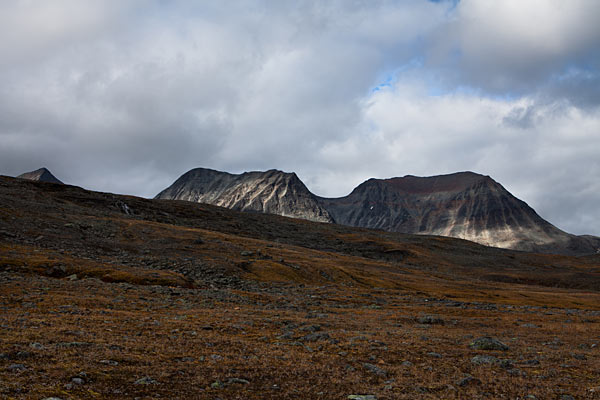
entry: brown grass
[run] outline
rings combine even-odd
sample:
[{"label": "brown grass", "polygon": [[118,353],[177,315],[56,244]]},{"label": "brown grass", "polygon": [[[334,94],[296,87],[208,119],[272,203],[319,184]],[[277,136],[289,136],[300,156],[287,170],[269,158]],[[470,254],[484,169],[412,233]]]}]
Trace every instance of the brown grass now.
[{"label": "brown grass", "polygon": [[[539,399],[557,399],[565,393],[578,398],[600,398],[600,294],[595,288],[599,266],[598,259],[535,255],[490,249],[454,239],[414,237],[297,221],[277,217],[240,214],[212,207],[111,196],[58,187],[42,191],[37,186],[19,182],[18,198],[5,192],[12,182],[0,180],[0,341],[0,399],[39,399],[52,396],[68,399],[130,399],[135,398],[202,399],[344,399],[351,394],[374,394],[380,399],[433,399],[522,398],[533,394]],[[469,342],[480,336],[494,336],[511,347],[507,352],[470,350]],[[510,367],[472,364],[471,359],[481,353],[512,360]],[[117,198],[127,202],[138,214],[134,217],[122,215],[113,205]],[[318,332],[330,335],[314,342],[303,338],[318,326]],[[366,362],[387,371],[385,376],[376,375],[363,367]],[[421,324],[418,317],[436,315],[442,323]],[[157,383],[137,386],[134,381],[147,375]],[[72,378],[85,371],[85,384],[72,384]],[[477,379],[462,387],[458,383],[468,373]],[[231,378],[244,379],[249,383],[227,383]],[[25,370],[10,369],[15,364],[24,364]]]}]

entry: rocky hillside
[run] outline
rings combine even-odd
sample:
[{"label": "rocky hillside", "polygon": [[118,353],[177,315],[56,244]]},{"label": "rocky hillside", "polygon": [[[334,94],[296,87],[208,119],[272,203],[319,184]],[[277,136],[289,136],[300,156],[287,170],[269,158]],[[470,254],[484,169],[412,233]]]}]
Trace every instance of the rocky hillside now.
[{"label": "rocky hillside", "polygon": [[358,186],[347,197],[332,199],[320,198],[321,203],[338,223],[346,225],[380,229],[395,232],[425,234],[455,237],[497,247],[531,251],[554,252],[573,254],[595,253],[600,245],[600,239],[592,237],[579,237],[562,231],[543,219],[528,205],[515,197],[490,177],[470,172],[461,172],[453,174],[429,177],[408,176],[381,180],[371,179]]},{"label": "rocky hillside", "polygon": [[429,177],[408,176],[388,179],[370,179],[357,187],[347,196],[340,198],[323,198],[313,195],[295,174],[272,170],[264,172],[250,172],[239,175],[199,168],[187,172],[168,188],[158,194],[156,198],[184,200],[212,204],[237,210],[269,213],[323,222],[329,222],[358,227],[371,228],[394,232],[447,236],[465,239],[489,246],[538,252],[577,255],[597,253],[600,246],[600,238],[592,236],[575,236],[562,231],[543,219],[528,205],[515,197],[490,177],[470,172],[465,172]]},{"label": "rocky hillside", "polygon": [[183,175],[172,185],[158,194],[157,199],[185,200],[195,202],[205,203],[242,211],[268,213],[320,222],[333,222],[331,216],[318,202],[316,198],[305,186],[295,173],[286,173],[276,170],[271,170],[264,172],[249,172],[237,175],[203,168],[198,168],[189,171]]},{"label": "rocky hillside", "polygon": [[156,200],[88,191],[81,188],[0,176],[0,399],[233,399],[256,400],[307,399],[598,399],[600,353],[597,348],[600,327],[600,256],[574,257],[528,253],[483,246],[470,241],[438,236],[412,235],[308,221],[269,214],[240,212],[215,206],[184,201]]},{"label": "rocky hillside", "polygon": [[44,167],[37,170],[21,174],[16,178],[26,179],[35,181],[55,183],[60,184],[64,184],[60,180],[55,177],[47,168]]}]

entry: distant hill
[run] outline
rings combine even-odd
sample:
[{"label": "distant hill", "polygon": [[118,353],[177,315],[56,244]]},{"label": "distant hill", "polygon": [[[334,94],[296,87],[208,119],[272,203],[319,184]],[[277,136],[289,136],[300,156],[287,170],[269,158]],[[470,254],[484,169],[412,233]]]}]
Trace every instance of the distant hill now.
[{"label": "distant hill", "polygon": [[18,178],[32,180],[32,181],[47,182],[60,184],[64,184],[60,180],[55,177],[47,168],[44,167],[33,171],[22,174],[16,177]]},{"label": "distant hill", "polygon": [[370,179],[357,187],[347,196],[339,198],[324,198],[313,195],[295,174],[272,170],[264,172],[250,172],[239,175],[199,168],[187,172],[168,188],[158,194],[156,198],[194,201],[216,205],[238,210],[269,213],[323,222],[329,222],[358,227],[379,229],[394,232],[445,236],[465,239],[490,246],[536,252],[579,255],[596,253],[600,247],[600,238],[592,236],[578,236],[569,234],[557,228],[542,218],[524,202],[518,199],[490,177],[471,172],[462,172],[446,175],[427,177],[406,176],[388,179]]}]

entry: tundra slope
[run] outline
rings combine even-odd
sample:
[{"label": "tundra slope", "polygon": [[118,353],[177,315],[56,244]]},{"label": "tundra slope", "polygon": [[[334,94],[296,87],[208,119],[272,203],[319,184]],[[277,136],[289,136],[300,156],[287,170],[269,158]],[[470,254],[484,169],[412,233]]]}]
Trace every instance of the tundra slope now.
[{"label": "tundra slope", "polygon": [[[29,399],[59,398],[98,399],[166,398],[171,399],[348,399],[359,393],[379,400],[416,399],[597,398],[600,360],[597,349],[600,324],[600,255],[581,257],[537,254],[487,247],[461,239],[404,234],[309,221],[259,213],[245,213],[214,206],[183,201],[153,200],[88,191],[70,186],[0,176],[0,398]],[[505,344],[498,350],[473,346],[488,335]]]},{"label": "tundra slope", "polygon": [[321,222],[331,222],[351,226],[386,230],[392,232],[446,236],[464,239],[495,247],[536,252],[576,255],[595,254],[600,247],[600,238],[589,236],[577,236],[564,232],[543,219],[528,205],[515,197],[490,177],[470,172],[462,172],[446,175],[427,177],[409,176],[387,179],[370,179],[357,187],[347,196],[339,198],[323,198],[312,194],[294,173],[286,173],[276,170],[250,172],[238,175],[201,168],[197,168],[186,173],[172,185],[158,194],[155,198],[193,201],[221,206],[237,210],[270,213]]}]

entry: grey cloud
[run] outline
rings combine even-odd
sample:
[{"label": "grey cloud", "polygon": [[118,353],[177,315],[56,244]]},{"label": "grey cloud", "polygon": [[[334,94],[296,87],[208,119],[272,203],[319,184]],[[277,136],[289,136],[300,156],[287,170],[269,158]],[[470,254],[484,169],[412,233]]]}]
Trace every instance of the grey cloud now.
[{"label": "grey cloud", "polygon": [[[343,196],[368,177],[428,175],[471,169],[491,175],[529,202],[545,217],[572,231],[596,233],[598,191],[591,190],[595,178],[583,172],[600,155],[598,94],[594,87],[598,79],[598,27],[592,20],[598,3],[575,0],[564,4],[562,14],[553,11],[554,2],[540,2],[539,23],[528,24],[523,16],[536,16],[536,11],[516,3],[522,15],[509,14],[506,2],[435,2],[418,1],[296,2],[288,1],[168,2],[60,0],[35,8],[26,2],[8,2],[0,18],[0,173],[14,175],[46,165],[63,181],[92,189],[153,196],[188,169],[201,166],[236,172],[272,168],[297,172],[313,192],[327,196]],[[570,187],[558,195],[551,192],[567,179]],[[492,14],[480,4],[495,8]],[[376,93],[371,89],[385,82]]]},{"label": "grey cloud", "polygon": [[461,0],[454,10],[453,18],[433,32],[429,59],[431,65],[445,69],[448,77],[462,84],[475,86],[498,93],[508,92],[522,94],[546,84],[547,80],[562,74],[574,65],[599,65],[600,55],[598,44],[600,37],[600,27],[595,16],[600,15],[600,2],[589,0],[524,2],[515,0],[494,1]]}]

